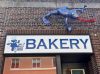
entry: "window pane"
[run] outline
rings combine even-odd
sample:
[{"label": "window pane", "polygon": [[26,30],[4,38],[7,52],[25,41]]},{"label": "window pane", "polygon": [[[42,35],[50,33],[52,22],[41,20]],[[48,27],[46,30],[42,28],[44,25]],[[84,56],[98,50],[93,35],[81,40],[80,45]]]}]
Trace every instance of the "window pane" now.
[{"label": "window pane", "polygon": [[40,63],[37,63],[37,67],[40,67]]},{"label": "window pane", "polygon": [[83,70],[74,70],[73,69],[72,74],[83,74]]},{"label": "window pane", "polygon": [[16,63],[16,68],[19,68],[19,63],[20,62]]},{"label": "window pane", "polygon": [[38,57],[37,62],[38,63],[40,63],[40,59]]},{"label": "window pane", "polygon": [[12,62],[11,68],[14,68],[15,67],[15,63]]},{"label": "window pane", "polygon": [[32,63],[36,63],[36,59],[34,59],[33,58]]},{"label": "window pane", "polygon": [[33,63],[33,68],[36,68],[36,63]]},{"label": "window pane", "polygon": [[16,67],[15,66],[15,62],[16,63],[15,59],[12,59],[11,69],[12,68]]}]

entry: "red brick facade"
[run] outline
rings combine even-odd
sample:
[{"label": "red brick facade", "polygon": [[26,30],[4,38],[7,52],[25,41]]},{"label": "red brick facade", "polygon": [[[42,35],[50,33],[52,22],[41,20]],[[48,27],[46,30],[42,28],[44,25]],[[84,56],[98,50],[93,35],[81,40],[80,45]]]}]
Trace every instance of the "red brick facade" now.
[{"label": "red brick facade", "polygon": [[[41,74],[39,73],[44,74],[44,73],[47,74],[56,74],[56,67],[53,66],[53,58],[55,57],[7,57],[6,56],[5,61],[4,67],[3,74],[24,74],[22,73],[27,74],[31,73],[32,74],[32,73],[35,74]],[[19,68],[11,68],[12,60],[14,58],[18,58],[20,62],[19,63]],[[40,59],[40,67],[37,68],[33,68],[32,65],[32,59],[38,59],[36,58]]]}]

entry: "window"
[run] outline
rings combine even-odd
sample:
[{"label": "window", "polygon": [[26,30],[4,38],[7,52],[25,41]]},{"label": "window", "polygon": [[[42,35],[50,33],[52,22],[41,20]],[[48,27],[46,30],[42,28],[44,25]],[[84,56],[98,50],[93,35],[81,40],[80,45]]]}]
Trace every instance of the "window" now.
[{"label": "window", "polygon": [[35,58],[31,60],[33,61],[32,62],[33,68],[39,68],[40,66],[40,58]]},{"label": "window", "polygon": [[11,68],[19,68],[19,59],[15,59],[17,58],[13,59],[12,60]]},{"label": "window", "polygon": [[71,69],[71,74],[85,74],[85,73],[84,69]]}]

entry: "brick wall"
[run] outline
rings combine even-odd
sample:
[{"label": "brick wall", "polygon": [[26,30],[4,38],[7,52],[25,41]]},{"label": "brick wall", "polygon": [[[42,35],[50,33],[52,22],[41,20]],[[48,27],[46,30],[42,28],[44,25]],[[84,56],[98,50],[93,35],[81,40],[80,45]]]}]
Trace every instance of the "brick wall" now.
[{"label": "brick wall", "polygon": [[[86,10],[87,12],[81,15],[82,17],[89,18],[96,18],[96,23],[83,23],[76,21],[72,22],[70,19],[69,22],[73,27],[73,31],[70,33],[68,33],[65,29],[63,25],[64,24],[62,19],[64,19],[60,16],[56,17],[50,17],[54,19],[58,18],[60,18],[56,20],[58,21],[51,20],[52,26],[48,27],[49,26],[44,26],[43,21],[42,23],[41,19],[43,15],[53,9],[51,8],[36,8],[28,7],[30,8],[26,7],[17,7],[13,8],[11,7],[9,8],[0,8],[0,59],[1,63],[0,66],[2,66],[4,61],[3,56],[4,56],[3,53],[5,39],[6,35],[11,34],[23,34],[21,35],[29,34],[27,35],[32,34],[37,34],[35,35],[42,34],[44,35],[47,34],[53,35],[52,34],[58,35],[63,34],[61,35],[66,34],[64,35],[71,34],[90,34],[92,42],[94,53],[92,57],[91,55],[91,61],[89,62],[91,71],[94,71],[90,74],[94,73],[92,74],[100,74],[100,24],[99,26],[100,22],[99,20],[100,18],[100,11],[99,7],[98,9],[88,9]],[[95,12],[95,16],[94,14]],[[91,17],[92,15],[93,17]]]},{"label": "brick wall", "polygon": [[[53,67],[53,65],[52,58],[54,57],[6,57],[5,60],[4,69],[3,74],[56,74],[56,67]],[[11,68],[11,66],[12,58],[18,58],[20,62],[19,63],[19,68]],[[40,60],[40,67],[36,68],[33,68],[32,65],[32,59],[34,59],[35,58],[39,58]]]}]

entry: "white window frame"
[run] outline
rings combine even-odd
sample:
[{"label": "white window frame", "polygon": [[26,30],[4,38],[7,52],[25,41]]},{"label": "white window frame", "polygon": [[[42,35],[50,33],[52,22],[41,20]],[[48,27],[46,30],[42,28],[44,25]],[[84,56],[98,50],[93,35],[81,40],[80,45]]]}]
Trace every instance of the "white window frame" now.
[{"label": "white window frame", "polygon": [[[18,58],[13,58],[12,57],[11,62],[10,68],[13,69],[17,69],[20,68],[20,59]],[[19,67],[17,68],[16,67],[12,68],[12,65],[13,59],[18,59],[19,61]]]},{"label": "white window frame", "polygon": [[[41,58],[33,58],[32,61],[32,68],[41,68]],[[37,59],[40,59],[40,67],[37,67]],[[36,59],[36,67],[33,67],[33,62],[34,64],[33,59]]]},{"label": "white window frame", "polygon": [[83,74],[85,74],[85,69],[71,69],[71,74],[73,74],[72,71],[75,70],[79,70],[83,71]]}]

